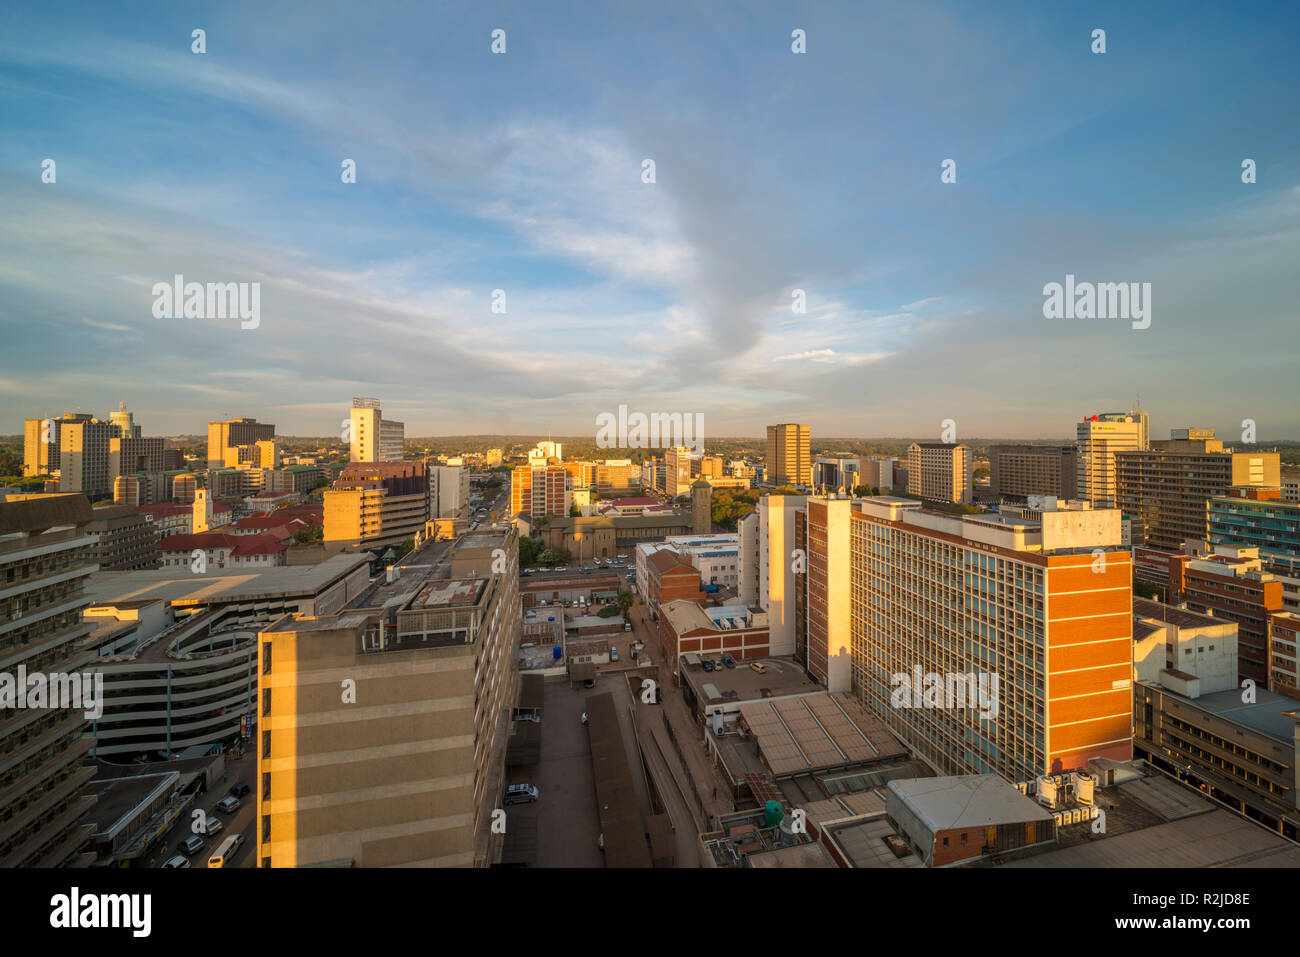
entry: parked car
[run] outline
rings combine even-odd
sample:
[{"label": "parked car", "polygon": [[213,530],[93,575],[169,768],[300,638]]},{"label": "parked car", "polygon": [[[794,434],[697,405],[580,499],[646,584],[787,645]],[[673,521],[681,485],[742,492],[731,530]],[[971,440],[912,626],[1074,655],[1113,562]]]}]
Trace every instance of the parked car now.
[{"label": "parked car", "polygon": [[539,715],[529,712],[531,713],[523,713],[515,715],[514,721],[530,722],[535,723],[540,723],[541,719]]},{"label": "parked car", "polygon": [[232,796],[228,796],[219,801],[216,806],[217,810],[228,814],[232,814],[242,805],[238,798]]},{"label": "parked car", "polygon": [[540,796],[539,790],[531,784],[522,783],[508,786],[505,791],[503,798],[503,804],[510,805],[535,802]]},{"label": "parked car", "polygon": [[758,662],[751,662],[750,667],[752,670],[760,674],[765,674],[767,670],[764,665]]},{"label": "parked car", "polygon": [[162,868],[167,869],[191,868],[192,864],[185,856],[177,855],[168,859],[162,864]]},{"label": "parked car", "polygon": [[728,668],[736,668],[736,661],[729,655],[723,655],[721,661]]},{"label": "parked car", "polygon": [[584,687],[589,689],[595,687],[595,679],[584,679]]},{"label": "parked car", "polygon": [[229,794],[236,798],[241,798],[251,792],[251,787],[247,782],[241,781],[234,784],[230,790]]},{"label": "parked car", "polygon": [[611,647],[610,650],[609,658],[611,662],[615,662],[619,661],[619,653],[617,647]]},{"label": "parked car", "polygon": [[187,856],[197,853],[204,845],[204,840],[199,834],[191,834],[178,844],[177,849]]},{"label": "parked car", "polygon": [[633,632],[633,627],[630,622],[624,622],[624,632]]},{"label": "parked car", "polygon": [[712,660],[708,659],[705,659],[702,664],[704,672],[712,672],[714,668]]}]

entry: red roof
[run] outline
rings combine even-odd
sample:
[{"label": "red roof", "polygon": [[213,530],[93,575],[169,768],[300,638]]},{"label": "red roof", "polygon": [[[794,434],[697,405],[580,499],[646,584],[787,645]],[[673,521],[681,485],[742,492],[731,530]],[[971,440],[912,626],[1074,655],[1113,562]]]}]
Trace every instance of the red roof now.
[{"label": "red roof", "polygon": [[276,534],[233,535],[217,532],[170,536],[161,541],[160,546],[163,552],[189,552],[195,549],[230,549],[232,555],[245,555],[268,554],[285,550],[287,547]]},{"label": "red roof", "polygon": [[611,504],[617,507],[645,505],[654,505],[658,504],[658,500],[651,497],[630,497],[626,498],[619,498],[610,500]]}]

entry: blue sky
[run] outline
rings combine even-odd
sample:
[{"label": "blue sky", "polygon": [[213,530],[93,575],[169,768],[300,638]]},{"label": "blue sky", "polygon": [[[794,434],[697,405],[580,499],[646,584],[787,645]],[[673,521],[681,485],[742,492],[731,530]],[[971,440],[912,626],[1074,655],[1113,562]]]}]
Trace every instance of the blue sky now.
[{"label": "blue sky", "polygon": [[[296,435],[334,432],[353,395],[378,396],[410,434],[594,432],[597,413],[617,410],[703,412],[707,435],[759,434],[769,421],[808,421],[821,436],[932,435],[950,417],[965,436],[1066,437],[1082,414],[1128,408],[1138,392],[1158,435],[1170,427],[1210,425],[1229,439],[1252,417],[1263,439],[1300,437],[1296,365],[1300,237],[1297,9],[1294,4],[1087,4],[649,4],[10,4],[0,42],[0,431],[19,432],[22,418],[74,409],[105,414],[124,399],[150,435],[201,431],[208,418],[252,414]],[[1135,331],[1127,321],[1044,320],[1042,287],[1070,273],[1082,281],[1152,283],[1152,327]],[[261,282],[261,323],[154,318],[152,285],[180,273],[193,282]],[[807,54],[791,53],[792,29],[807,31]],[[1090,52],[1092,29],[1106,29],[1107,53]],[[794,288],[807,290],[807,314],[791,313]],[[57,183],[41,183],[42,159],[57,161]],[[1240,182],[1245,157],[1257,161],[1257,184]],[[344,158],[357,161],[357,183],[339,181]],[[492,289],[506,291],[506,315],[490,312]],[[206,30],[206,54],[191,53],[192,29]],[[655,159],[657,183],[641,183],[642,159]],[[506,30],[506,54],[489,51],[494,28]],[[940,183],[941,162],[956,161],[957,183]]]}]

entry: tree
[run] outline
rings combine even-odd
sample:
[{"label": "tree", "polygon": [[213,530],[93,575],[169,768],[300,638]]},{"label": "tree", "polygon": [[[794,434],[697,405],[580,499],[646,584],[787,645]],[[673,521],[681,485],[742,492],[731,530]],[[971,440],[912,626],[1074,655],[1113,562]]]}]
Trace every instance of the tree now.
[{"label": "tree", "polygon": [[581,515],[581,511],[578,505],[574,504],[570,505],[569,517],[578,517]]},{"label": "tree", "polygon": [[635,599],[634,593],[630,591],[620,591],[617,598],[617,606],[619,610],[623,615],[627,620],[627,613],[633,604]]},{"label": "tree", "polygon": [[859,485],[854,487],[852,494],[856,497],[865,497],[875,494],[873,489],[868,485]]},{"label": "tree", "polygon": [[523,537],[519,539],[519,563],[521,567],[527,567],[536,563],[541,544],[539,538],[531,537]]},{"label": "tree", "polygon": [[571,554],[567,549],[557,548],[547,548],[537,556],[537,561],[544,566],[558,566],[567,565],[571,559]]}]

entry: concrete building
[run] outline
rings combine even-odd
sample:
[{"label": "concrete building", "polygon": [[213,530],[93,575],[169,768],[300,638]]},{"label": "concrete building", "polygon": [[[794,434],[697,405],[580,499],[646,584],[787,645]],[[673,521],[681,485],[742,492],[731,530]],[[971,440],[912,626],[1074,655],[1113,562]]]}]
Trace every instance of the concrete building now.
[{"label": "concrete building", "polygon": [[895,473],[898,463],[897,457],[873,457],[859,459],[861,471],[860,484],[866,485],[877,490],[879,494],[888,494],[897,488]]},{"label": "concrete building", "polygon": [[810,488],[813,482],[810,449],[810,426],[787,423],[767,426],[766,453],[764,480],[766,484],[777,487],[790,486],[797,488]]},{"label": "concrete building", "polygon": [[807,670],[831,692],[850,691],[852,684],[852,645],[850,583],[850,530],[853,501],[849,497],[837,498],[811,498],[807,500],[806,513],[805,643]]},{"label": "concrete building", "polygon": [[331,488],[323,493],[324,509],[324,543],[332,550],[400,545],[407,539],[422,536],[430,517],[430,492],[423,460],[388,462],[351,462],[342,472]]},{"label": "concrete building", "polygon": [[559,517],[568,516],[572,502],[573,487],[571,473],[556,459],[537,460],[525,466],[518,466],[511,472],[511,515],[538,518],[548,515]]},{"label": "concrete building", "polygon": [[879,497],[863,500],[850,517],[851,619],[854,692],[899,736],[941,773],[974,774],[995,773],[1012,782],[1084,767],[1092,757],[1131,758],[1131,556],[1120,544],[1120,513],[1073,503],[1065,508],[1050,500],[1031,500],[1033,517],[983,514],[959,516],[928,510],[915,500]]},{"label": "concrete building", "polygon": [[670,447],[664,450],[664,475],[665,479],[664,492],[671,498],[687,495],[692,484],[693,463],[697,471],[699,455],[688,447]]},{"label": "concrete building", "polygon": [[1224,449],[1221,441],[1214,440],[1212,429],[1178,430],[1185,434],[1208,435],[1208,438],[1155,441],[1149,449],[1116,452],[1116,504],[1132,521],[1132,543],[1177,550],[1187,541],[1203,542],[1206,535],[1206,506],[1211,498],[1225,496],[1231,487],[1279,488],[1280,464],[1278,453],[1237,453]]},{"label": "concrete building", "polygon": [[[84,588],[96,567],[92,561],[97,538],[89,531],[94,512],[82,494],[32,498],[12,497],[0,504],[0,674],[5,676],[0,692],[0,867],[39,867],[86,866],[94,856],[81,853],[92,832],[89,815],[96,799],[84,791],[95,770],[84,762],[90,749],[87,714],[95,705],[90,673],[95,653],[83,643],[92,628],[82,620],[82,611],[92,603]],[[31,677],[45,676],[49,694],[37,702]]]},{"label": "concrete building", "polygon": [[255,418],[242,417],[224,421],[209,421],[208,426],[208,469],[225,468],[229,449],[237,449],[242,446],[255,446],[258,441],[274,439],[275,435],[275,426],[270,423],[258,423]]},{"label": "concrete building", "polygon": [[112,440],[117,436],[117,426],[88,416],[69,417],[65,415],[59,426],[60,460],[59,491],[65,493],[83,492],[91,501],[111,496],[113,491],[112,476],[110,468],[110,449]]},{"label": "concrete building", "polygon": [[24,422],[24,457],[23,476],[28,478],[49,475],[57,477],[60,469],[60,447],[58,433],[61,420],[56,418],[26,418]]},{"label": "concrete building", "polygon": [[679,674],[683,656],[694,654],[713,657],[728,653],[736,662],[770,657],[770,642],[766,625],[767,614],[758,609],[740,605],[705,607],[690,599],[674,599],[659,606],[659,635],[662,652],[672,674]]},{"label": "concrete building", "polygon": [[94,510],[94,520],[87,529],[99,538],[92,556],[99,569],[116,571],[157,568],[161,560],[160,537],[152,522],[135,508],[125,505],[103,506]]},{"label": "concrete building", "polygon": [[852,495],[856,486],[863,484],[861,459],[856,456],[840,454],[828,456],[819,456],[814,459],[812,470],[812,485],[821,492],[834,494],[841,491]]},{"label": "concrete building", "polygon": [[1268,633],[1270,615],[1282,609],[1282,582],[1265,570],[1257,548],[1241,546],[1215,546],[1212,553],[1179,555],[1171,557],[1168,597],[1171,604],[1183,604],[1191,611],[1219,616],[1238,625],[1238,680],[1250,679],[1263,686],[1268,683]]},{"label": "concrete building", "polygon": [[693,533],[700,535],[709,534],[712,530],[711,504],[712,496],[712,486],[708,480],[700,478],[690,487],[692,526]]},{"label": "concrete building", "polygon": [[354,397],[350,411],[351,442],[350,459],[354,462],[369,463],[402,461],[404,454],[404,423],[383,417],[379,399]]},{"label": "concrete building", "polygon": [[1044,495],[1071,501],[1077,497],[1078,452],[1073,446],[996,445],[989,448],[990,473],[990,493],[996,497],[1025,501],[1029,495]]},{"label": "concrete building", "polygon": [[757,561],[756,580],[757,606],[768,613],[772,654],[776,656],[793,655],[796,651],[796,622],[798,618],[796,603],[798,588],[797,574],[802,574],[796,552],[796,516],[806,508],[808,496],[764,495],[757,503],[758,526],[756,540]]},{"label": "concrete building", "polygon": [[1117,488],[1115,457],[1118,452],[1149,449],[1149,417],[1147,413],[1135,410],[1128,413],[1104,413],[1086,417],[1077,426],[1077,465],[1076,488],[1079,498],[1089,501],[1095,508],[1114,508],[1116,504]]},{"label": "concrete building", "polygon": [[919,496],[928,501],[969,504],[973,495],[972,480],[973,456],[968,446],[945,443],[913,443],[908,450],[908,493]]},{"label": "concrete building", "polygon": [[1300,665],[1298,661],[1297,650],[1300,645],[1300,614],[1289,611],[1275,612],[1270,616],[1268,641],[1269,657],[1269,672],[1268,687],[1270,691],[1300,699]]},{"label": "concrete building", "polygon": [[392,628],[381,610],[352,610],[330,617],[286,617],[260,633],[259,722],[258,858],[262,868],[320,865],[387,866],[487,866],[493,862],[491,814],[501,798],[507,733],[520,682],[516,662],[521,627],[515,532],[500,539],[509,557],[506,572],[483,579],[425,580],[397,609]]},{"label": "concrete building", "polygon": [[469,519],[470,515],[470,474],[468,468],[461,466],[429,466],[428,473],[431,489],[431,518]]}]

